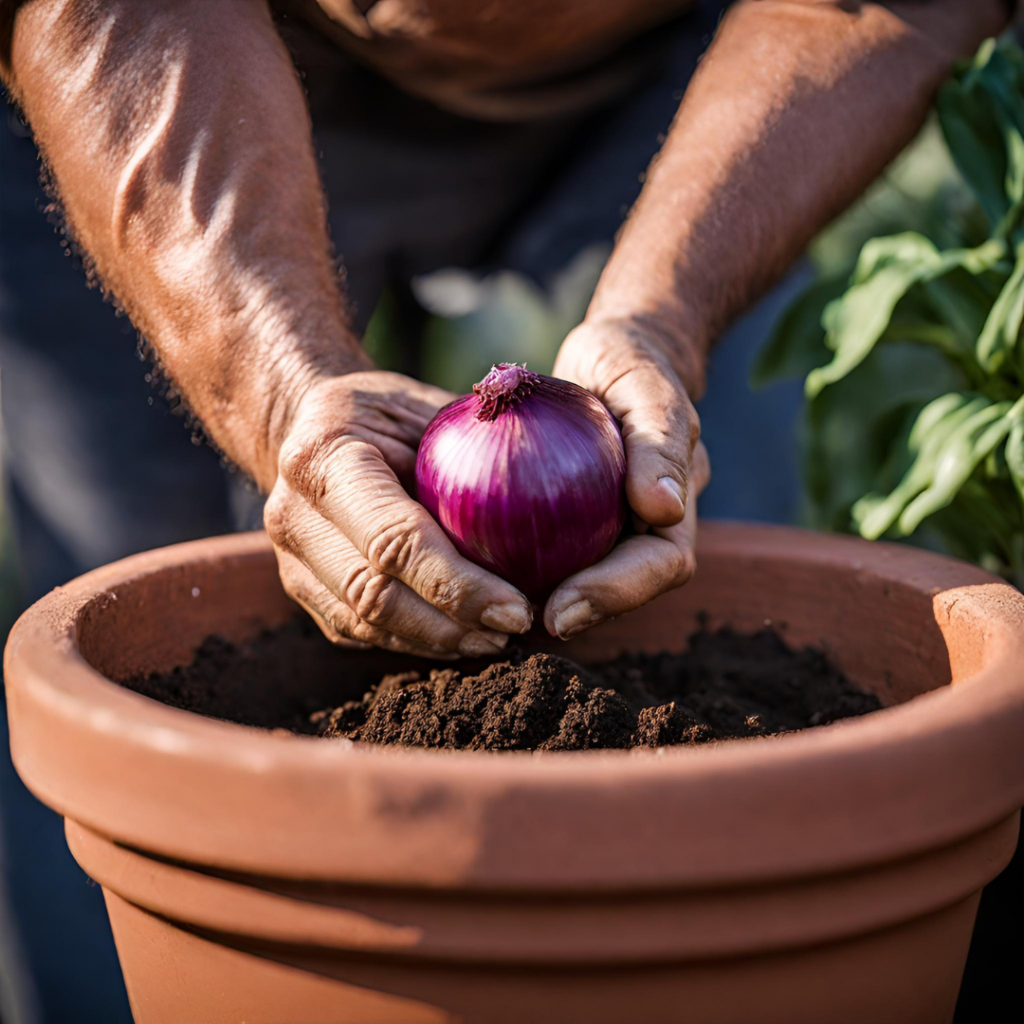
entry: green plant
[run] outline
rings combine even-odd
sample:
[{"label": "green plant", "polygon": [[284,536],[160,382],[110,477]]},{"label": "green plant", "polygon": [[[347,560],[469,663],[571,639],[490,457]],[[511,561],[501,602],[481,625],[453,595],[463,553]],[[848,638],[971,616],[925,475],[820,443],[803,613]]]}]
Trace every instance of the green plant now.
[{"label": "green plant", "polygon": [[939,93],[936,112],[946,146],[977,210],[963,207],[962,190],[948,193],[944,212],[930,232],[907,231],[865,242],[849,279],[834,274],[820,278],[782,317],[753,369],[755,386],[783,376],[806,374],[805,473],[810,519],[815,526],[858,530],[864,537],[909,537],[976,561],[1024,585],[1024,295],[1024,50],[989,40],[972,61],[961,64]]}]

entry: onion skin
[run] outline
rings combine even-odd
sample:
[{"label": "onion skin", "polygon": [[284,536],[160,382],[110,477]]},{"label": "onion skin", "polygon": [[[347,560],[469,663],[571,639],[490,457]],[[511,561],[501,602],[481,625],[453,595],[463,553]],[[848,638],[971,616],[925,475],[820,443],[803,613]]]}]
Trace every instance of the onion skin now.
[{"label": "onion skin", "polygon": [[624,446],[617,423],[600,401],[586,390],[568,382],[536,374],[511,364],[498,364],[474,390],[440,410],[423,434],[416,461],[417,496],[464,556],[511,583],[535,603],[541,603],[566,578],[603,558],[615,544],[626,518]]}]

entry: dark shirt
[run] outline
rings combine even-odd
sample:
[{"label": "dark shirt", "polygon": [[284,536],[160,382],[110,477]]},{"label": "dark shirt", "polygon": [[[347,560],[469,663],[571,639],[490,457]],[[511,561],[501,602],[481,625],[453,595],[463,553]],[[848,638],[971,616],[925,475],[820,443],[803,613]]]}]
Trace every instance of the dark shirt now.
[{"label": "dark shirt", "polygon": [[276,7],[313,24],[339,46],[406,91],[425,97],[444,108],[468,116],[500,120],[555,114],[596,104],[621,91],[638,73],[643,51],[632,51],[628,44],[694,6],[697,0],[277,0]]}]

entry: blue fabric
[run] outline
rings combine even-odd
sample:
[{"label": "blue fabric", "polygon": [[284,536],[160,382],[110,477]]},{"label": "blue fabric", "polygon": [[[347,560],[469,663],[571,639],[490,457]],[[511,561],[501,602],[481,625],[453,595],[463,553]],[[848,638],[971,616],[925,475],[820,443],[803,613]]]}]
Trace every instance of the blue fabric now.
[{"label": "blue fabric", "polygon": [[712,479],[699,501],[700,517],[750,520],[785,524],[797,522],[800,510],[801,491],[798,434],[803,388],[800,380],[782,382],[755,393],[747,382],[752,361],[776,319],[789,301],[811,280],[812,270],[802,262],[756,306],[729,329],[711,353],[706,394],[698,404],[702,434],[712,464]]},{"label": "blue fabric", "polygon": [[[14,530],[26,603],[98,564],[161,543],[230,530],[225,481],[214,452],[194,446],[180,418],[172,416],[145,379],[147,368],[137,359],[134,332],[97,293],[86,288],[83,273],[64,252],[44,214],[35,147],[15,121],[12,129],[0,127],[0,396],[2,402],[6,509]],[[128,1024],[131,1018],[101,893],[74,862],[64,840],[62,820],[34,799],[16,777],[4,741],[0,768],[0,811],[5,889],[29,975],[22,983],[18,1024],[78,1022],[85,1024]]]},{"label": "blue fabric", "polygon": [[[65,255],[56,227],[47,220],[35,146],[11,107],[3,109],[8,125],[0,125],[0,403],[3,420],[5,512],[14,531],[25,604],[93,567],[141,550],[250,525],[238,516],[243,481],[225,473],[214,450],[194,444],[186,425],[147,380],[149,368],[137,355],[135,331],[86,282],[77,259]],[[0,827],[8,916],[15,922],[28,976],[8,981],[19,1021],[127,1024],[131,1019],[101,894],[74,862],[64,840],[62,820],[33,798],[19,781],[8,758],[4,719],[0,776]]]}]

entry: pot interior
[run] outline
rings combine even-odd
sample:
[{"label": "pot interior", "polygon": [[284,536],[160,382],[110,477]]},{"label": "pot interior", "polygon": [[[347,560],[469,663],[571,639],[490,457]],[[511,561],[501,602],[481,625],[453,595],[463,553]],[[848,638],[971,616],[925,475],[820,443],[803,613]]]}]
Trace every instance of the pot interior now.
[{"label": "pot interior", "polygon": [[[884,547],[784,530],[771,531],[722,525],[703,528],[698,575],[687,586],[567,643],[539,633],[529,639],[540,649],[563,654],[582,663],[610,658],[624,651],[681,651],[702,622],[712,629],[727,625],[743,633],[773,626],[792,648],[808,645],[821,648],[855,685],[878,696],[884,705],[899,703],[951,681],[950,656],[932,607],[936,589],[926,577],[906,570],[917,559],[933,559],[914,551],[866,566],[849,555]],[[280,588],[272,551],[249,540],[244,546],[225,538],[223,557],[192,545],[168,550],[162,565],[118,582],[87,601],[77,612],[75,630],[82,655],[92,667],[117,683],[189,663],[201,643],[212,635],[237,643],[287,624],[301,614]],[[277,646],[271,684],[258,701],[270,715],[300,694],[314,707],[357,697],[384,672],[399,672],[424,663],[384,652],[359,652],[334,648],[313,628],[289,629],[287,641]],[[776,543],[764,544],[764,532],[774,532]]]}]

